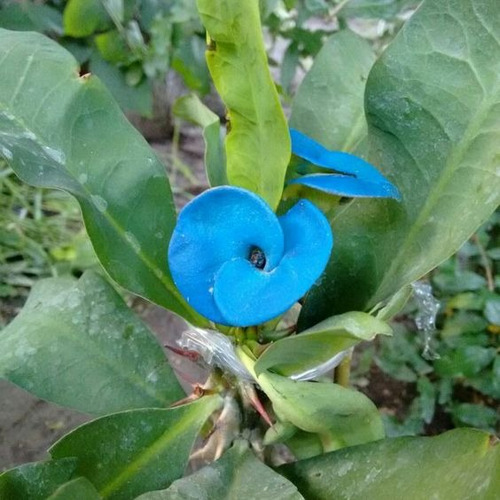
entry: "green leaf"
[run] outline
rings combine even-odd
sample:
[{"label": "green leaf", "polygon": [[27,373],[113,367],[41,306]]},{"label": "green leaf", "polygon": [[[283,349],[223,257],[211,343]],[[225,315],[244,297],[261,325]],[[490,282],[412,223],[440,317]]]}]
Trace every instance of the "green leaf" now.
[{"label": "green leaf", "polygon": [[93,47],[86,44],[79,40],[69,39],[61,39],[59,43],[64,48],[71,53],[76,60],[81,65],[85,64],[89,59],[91,55],[94,50]]},{"label": "green leaf", "polygon": [[211,40],[206,56],[209,68],[216,87],[227,108],[230,125],[226,138],[227,174],[230,183],[250,190],[258,194],[267,201],[271,208],[276,209],[281,197],[286,170],[290,157],[290,138],[285,118],[267,64],[267,58],[262,36],[259,15],[259,6],[257,1],[243,2],[239,0],[197,0],[198,9],[203,23]]},{"label": "green leaf", "polygon": [[436,396],[436,388],[434,384],[426,377],[420,377],[417,382],[417,389],[419,394],[418,403],[419,408],[420,412],[420,417],[425,423],[429,424],[433,419],[435,410]]},{"label": "green leaf", "polygon": [[202,127],[205,144],[205,165],[208,179],[211,186],[215,186],[224,185],[228,183],[226,175],[226,162],[221,137],[220,122],[219,117],[203,104],[196,94],[190,94],[176,100],[173,107],[173,113],[178,117],[184,119]]},{"label": "green leaf", "polygon": [[340,352],[350,348],[362,341],[372,340],[378,334],[391,335],[392,331],[389,325],[365,313],[359,312],[353,312],[332,317],[299,334],[282,339],[272,344],[259,358],[254,368],[257,375],[267,370],[286,376],[305,371],[315,367],[327,361]]},{"label": "green leaf", "polygon": [[[168,17],[157,16],[153,22],[149,34],[149,39],[147,49],[142,39],[142,44],[137,47],[135,51],[141,54],[145,49],[145,53],[142,57],[143,60],[142,64],[145,74],[151,79],[165,80],[168,71],[170,67],[170,62],[172,47],[172,20]],[[133,24],[130,26],[136,26],[138,35],[141,33],[138,24]]]},{"label": "green leaf", "polygon": [[287,48],[284,54],[282,63],[281,64],[281,70],[280,77],[281,85],[283,89],[286,94],[290,94],[292,89],[292,85],[296,72],[298,66],[300,61],[300,53],[298,43],[292,42]]},{"label": "green leaf", "polygon": [[205,41],[198,36],[194,36],[191,34],[184,34],[174,49],[171,67],[180,74],[188,88],[197,92],[202,95],[209,94],[211,86],[211,80],[205,58]]},{"label": "green leaf", "polygon": [[274,411],[280,420],[291,423],[302,430],[320,435],[324,450],[329,451],[346,446],[351,446],[383,438],[384,434],[382,422],[375,405],[365,396],[361,393],[332,383],[298,382],[270,373],[262,373],[257,379],[262,389],[272,402]]},{"label": "green leaf", "polygon": [[389,321],[400,312],[404,307],[408,301],[413,295],[413,290],[411,286],[407,285],[394,294],[381,308],[375,306],[377,319],[384,321]]},{"label": "green leaf", "polygon": [[486,286],[486,279],[482,276],[471,271],[453,272],[448,272],[444,271],[433,277],[433,283],[443,292],[452,294],[472,290],[480,290]]},{"label": "green leaf", "polygon": [[375,360],[376,364],[385,372],[397,379],[407,382],[411,382],[416,381],[418,375],[430,374],[433,370],[432,365],[425,361],[422,357],[420,342],[415,337],[415,333],[408,331],[401,325],[393,324],[395,332],[392,338],[382,338],[379,347]]},{"label": "green leaf", "polygon": [[486,395],[498,400],[500,399],[500,356],[497,356],[492,368],[486,371],[482,371],[478,376],[467,379],[467,385]]},{"label": "green leaf", "polygon": [[484,314],[486,318],[491,324],[500,326],[500,296],[496,296],[488,300],[485,305]]},{"label": "green leaf", "polygon": [[109,62],[116,63],[121,63],[127,61],[129,55],[125,41],[120,33],[116,30],[112,30],[95,36],[95,43],[103,59]]},{"label": "green leaf", "polygon": [[71,498],[86,500],[100,500],[101,498],[91,482],[81,476],[68,482],[59,487],[47,500],[67,500]]},{"label": "green leaf", "polygon": [[[125,9],[124,0],[100,0],[106,10],[112,19],[116,22],[123,22],[124,20]],[[136,3],[136,0],[132,0],[132,2]]]},{"label": "green leaf", "polygon": [[479,404],[461,403],[452,406],[451,411],[454,423],[458,426],[463,425],[481,428],[490,432],[494,433],[496,425],[500,421],[500,417],[497,411],[493,408],[485,406]]},{"label": "green leaf", "polygon": [[427,437],[386,439],[378,442],[346,449],[280,467],[278,471],[297,485],[304,498],[319,500],[386,500],[403,491],[404,496],[413,500],[443,500],[471,498],[484,500],[498,498],[500,491],[500,446],[494,445],[490,435],[481,431],[460,429],[451,431],[436,437]]},{"label": "green leaf", "polygon": [[37,282],[23,310],[0,334],[0,376],[47,400],[91,414],[104,414],[125,409],[151,407],[164,407],[182,398],[183,393],[156,339],[143,323],[133,314],[113,288],[98,274],[88,271],[78,282],[68,278],[51,278]]},{"label": "green leaf", "polygon": [[61,485],[70,480],[76,468],[76,458],[64,458],[66,459],[52,461],[40,462],[23,465],[0,474],[0,498],[3,500],[18,500],[22,499],[37,500],[44,500],[56,490]]},{"label": "green leaf", "polygon": [[84,37],[91,35],[96,31],[100,31],[112,25],[111,19],[107,13],[102,0],[69,0],[64,10],[63,17],[65,35],[77,38]]},{"label": "green leaf", "polygon": [[305,7],[310,13],[315,14],[325,14],[329,11],[328,10],[329,7],[325,0],[305,0]]},{"label": "green leaf", "polygon": [[259,4],[260,14],[262,21],[265,21],[272,13],[276,8],[278,4],[279,0],[259,0]]},{"label": "green leaf", "polygon": [[313,138],[328,148],[353,152],[367,135],[367,126],[364,114],[363,98],[366,80],[370,69],[374,63],[375,57],[369,43],[347,29],[330,37],[317,56],[312,67],[304,79],[293,101],[290,125]]},{"label": "green leaf", "polygon": [[17,3],[10,3],[0,8],[0,27],[6,29],[24,31],[39,31],[47,33],[51,33],[59,36],[63,34],[62,19],[61,13],[56,9],[47,5],[23,2]]},{"label": "green leaf", "polygon": [[410,406],[410,411],[409,413],[402,422],[395,416],[386,414],[382,415],[385,430],[387,437],[392,438],[406,436],[415,436],[420,435],[425,432],[424,423],[420,416],[421,411],[418,406],[418,401],[414,400]]},{"label": "green leaf", "polygon": [[500,247],[497,247],[489,249],[486,252],[488,256],[489,257],[494,260],[500,260]]},{"label": "green leaf", "polygon": [[281,500],[298,500],[303,499],[293,484],[262,463],[248,448],[248,444],[243,441],[237,441],[233,447],[214,463],[205,467],[191,475],[176,481],[166,490],[147,493],[141,496],[136,500],[177,500],[202,499],[233,500],[237,499],[254,500],[266,499]]},{"label": "green leaf", "polygon": [[[372,68],[366,87],[366,112],[369,125],[370,159],[399,189],[402,195],[402,203],[389,200],[357,200],[338,213],[332,225],[337,241],[324,279],[309,294],[302,312],[301,324],[310,325],[331,314],[369,308],[425,274],[457,250],[470,235],[496,208],[500,200],[500,178],[498,171],[500,132],[499,122],[500,90],[497,68],[500,63],[500,46],[494,34],[500,32],[500,4],[495,0],[450,0],[446,2],[425,1]],[[335,113],[335,109],[325,106],[322,116]],[[343,75],[344,68],[337,70]]]},{"label": "green leaf", "polygon": [[350,0],[347,4],[340,12],[340,16],[345,17],[357,17],[379,19],[377,18],[389,19],[393,18],[399,13],[405,9],[416,8],[421,0]]},{"label": "green leaf", "polygon": [[80,203],[88,232],[100,261],[114,280],[126,288],[183,316],[191,322],[200,324],[204,321],[187,304],[175,287],[168,272],[165,256],[170,235],[175,223],[175,211],[164,167],[146,142],[124,117],[102,84],[92,76],[78,77],[79,69],[73,57],[54,42],[38,34],[0,30],[0,151],[17,175],[24,181],[37,186],[63,189],[74,195]]},{"label": "green leaf", "polygon": [[454,296],[448,299],[446,303],[446,309],[471,310],[483,310],[485,300],[484,297],[473,292],[465,292]]},{"label": "green leaf", "polygon": [[[132,87],[127,79],[127,73],[123,71],[117,66],[106,62],[95,50],[90,57],[89,66],[90,73],[98,77],[106,87],[120,106],[123,111],[136,112],[145,117],[151,118],[153,114],[153,91],[151,81],[143,78],[142,67],[139,78]],[[133,65],[127,69],[133,68]]]},{"label": "green leaf", "polygon": [[103,417],[82,426],[65,436],[49,450],[53,458],[75,457],[79,460],[76,473],[89,479],[104,499],[128,499],[149,491],[168,487],[171,482],[181,477],[187,464],[192,446],[201,427],[210,415],[220,407],[220,399],[217,395],[203,398],[194,403],[171,409],[154,409],[134,410]]},{"label": "green leaf", "polygon": [[266,432],[263,439],[263,444],[267,446],[268,445],[272,444],[286,441],[293,437],[300,430],[292,424],[288,422],[277,421]]},{"label": "green leaf", "polygon": [[320,437],[318,434],[314,434],[299,430],[294,435],[287,439],[285,443],[296,459],[300,460],[313,457],[324,453],[324,446]]},{"label": "green leaf", "polygon": [[488,322],[481,316],[475,313],[464,310],[460,310],[446,319],[441,334],[442,338],[446,339],[461,335],[465,333],[478,333],[486,329]]},{"label": "green leaf", "polygon": [[495,358],[497,354],[495,348],[487,348],[474,345],[462,346],[457,349],[451,351],[434,361],[434,367],[437,374],[446,377],[471,377],[478,374],[484,368],[490,364]]}]

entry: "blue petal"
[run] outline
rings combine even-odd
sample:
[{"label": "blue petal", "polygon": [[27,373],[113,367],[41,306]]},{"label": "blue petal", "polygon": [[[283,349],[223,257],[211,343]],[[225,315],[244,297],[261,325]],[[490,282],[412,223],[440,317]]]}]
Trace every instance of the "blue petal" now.
[{"label": "blue petal", "polygon": [[285,249],[283,257],[278,266],[270,271],[260,270],[250,264],[247,260],[239,258],[232,259],[222,266],[215,279],[215,302],[229,325],[248,326],[262,323],[283,313],[305,294],[322,273],[328,261],[333,244],[333,239],[329,223],[320,210],[306,200],[300,200],[289,212],[279,219],[285,237]]},{"label": "blue petal", "polygon": [[[257,246],[265,253],[267,261],[265,270],[274,268],[282,258],[284,247],[283,232],[276,216],[265,202],[258,196],[243,189],[225,186],[212,189],[205,192],[186,205],[180,214],[169,245],[168,260],[170,269],[174,282],[184,297],[196,311],[215,322],[227,324],[215,303],[213,295],[215,274],[223,264],[234,258],[247,259],[253,246]],[[233,289],[238,288],[238,279],[231,284]]]},{"label": "blue petal", "polygon": [[[372,195],[369,190],[364,192],[363,196],[384,196],[377,193],[375,186],[379,184],[384,187],[388,197],[400,199],[400,195],[396,187],[391,184],[378,170],[369,163],[362,159],[354,155],[345,152],[335,151],[331,151],[307,136],[296,130],[290,128],[290,133],[292,144],[292,152],[296,155],[320,167],[327,168],[339,172],[352,175],[359,180],[367,181],[366,188],[368,188],[370,183],[374,187]],[[346,196],[356,196],[354,193],[357,190],[355,181],[352,183],[353,193],[346,192]],[[331,189],[322,189],[333,193]],[[333,179],[340,179],[337,176]]]},{"label": "blue petal", "polygon": [[289,184],[300,184],[332,194],[340,196],[351,197],[384,197],[400,199],[400,195],[397,189],[389,182],[380,183],[375,183],[353,177],[334,174],[310,174],[290,181]]}]

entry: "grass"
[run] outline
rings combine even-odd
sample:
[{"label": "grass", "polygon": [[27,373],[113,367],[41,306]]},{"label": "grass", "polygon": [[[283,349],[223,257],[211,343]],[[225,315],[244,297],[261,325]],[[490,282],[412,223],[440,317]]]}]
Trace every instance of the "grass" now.
[{"label": "grass", "polygon": [[75,200],[68,195],[60,191],[35,188],[22,183],[0,159],[0,299],[2,299],[0,310],[0,325],[6,322],[12,313],[12,305],[21,304],[31,288],[38,280],[45,277],[78,274],[84,269],[95,265],[95,259],[90,243],[87,238],[81,220],[80,211]]}]

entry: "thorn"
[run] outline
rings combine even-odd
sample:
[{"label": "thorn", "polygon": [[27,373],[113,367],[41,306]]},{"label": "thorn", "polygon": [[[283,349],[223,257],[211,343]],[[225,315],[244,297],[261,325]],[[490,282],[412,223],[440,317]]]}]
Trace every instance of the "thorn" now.
[{"label": "thorn", "polygon": [[253,408],[254,408],[269,426],[272,428],[273,424],[269,415],[262,404],[258,397],[257,393],[254,387],[251,385],[244,384],[242,387],[244,394],[248,399]]},{"label": "thorn", "polygon": [[196,362],[199,360],[200,356],[199,352],[179,348],[171,346],[170,346],[166,344],[163,346],[165,347],[176,354],[187,358],[191,361]]},{"label": "thorn", "polygon": [[174,408],[188,403],[196,400],[199,399],[206,394],[210,394],[212,392],[205,389],[200,385],[196,383],[193,387],[193,393],[190,395],[170,405],[169,408]]}]

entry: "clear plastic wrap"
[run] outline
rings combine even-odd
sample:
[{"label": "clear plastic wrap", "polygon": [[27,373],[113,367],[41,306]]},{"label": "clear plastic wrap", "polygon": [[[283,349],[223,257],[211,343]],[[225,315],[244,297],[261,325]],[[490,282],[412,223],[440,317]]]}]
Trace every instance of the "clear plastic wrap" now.
[{"label": "clear plastic wrap", "polygon": [[438,359],[439,355],[432,349],[431,344],[432,338],[436,330],[436,324],[435,326],[436,317],[440,307],[440,304],[433,295],[431,285],[425,282],[417,281],[412,284],[414,296],[417,304],[418,310],[415,320],[417,328],[423,334],[424,340],[424,348],[422,356],[427,359]]},{"label": "clear plastic wrap", "polygon": [[[237,356],[235,349],[230,337],[214,330],[206,330],[192,326],[190,326],[181,336],[178,343],[181,348],[199,353],[207,364],[212,366],[216,366],[231,373],[240,379],[246,381],[255,382],[255,380]],[[335,368],[348,355],[352,353],[352,349],[348,349],[337,354],[330,359],[314,367],[299,373],[294,374],[289,377],[293,380],[300,381],[304,381],[316,379]]]},{"label": "clear plastic wrap", "polygon": [[238,357],[231,339],[225,335],[214,330],[206,330],[192,326],[182,333],[181,337],[178,341],[179,346],[184,349],[197,352],[201,355],[207,364],[218,367],[231,373],[242,380],[254,381],[252,376],[245,367]]},{"label": "clear plastic wrap", "polygon": [[351,348],[346,350],[342,351],[334,356],[328,360],[314,367],[299,373],[294,374],[289,376],[290,379],[298,381],[306,381],[316,379],[334,369],[341,363],[344,358],[352,353],[353,349]]}]

